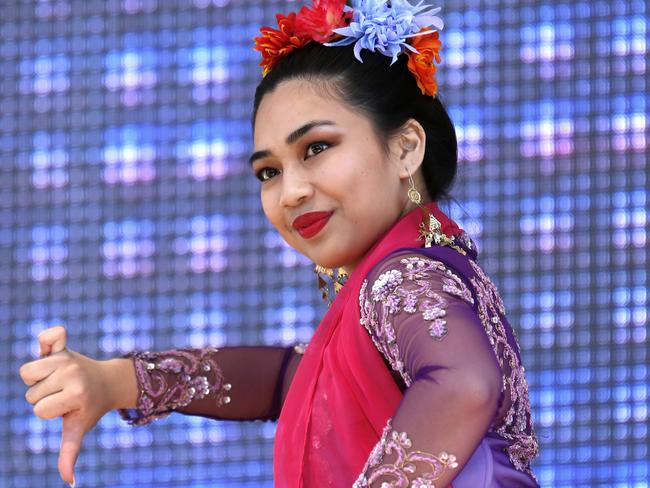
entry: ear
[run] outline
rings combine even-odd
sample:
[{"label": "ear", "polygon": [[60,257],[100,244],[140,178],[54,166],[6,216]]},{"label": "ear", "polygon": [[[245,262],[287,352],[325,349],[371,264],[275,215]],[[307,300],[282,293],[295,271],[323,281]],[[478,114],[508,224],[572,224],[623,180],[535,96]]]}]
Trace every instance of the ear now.
[{"label": "ear", "polygon": [[399,166],[399,175],[400,179],[404,179],[408,178],[409,174],[413,175],[418,171],[423,161],[426,144],[426,132],[420,123],[414,119],[409,119],[393,137],[391,143],[395,161]]}]

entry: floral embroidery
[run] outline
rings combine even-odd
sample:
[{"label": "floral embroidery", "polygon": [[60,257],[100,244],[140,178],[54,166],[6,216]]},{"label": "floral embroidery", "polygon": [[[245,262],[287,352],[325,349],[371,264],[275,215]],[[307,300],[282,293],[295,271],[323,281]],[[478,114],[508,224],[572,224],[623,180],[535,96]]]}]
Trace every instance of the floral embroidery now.
[{"label": "floral embroidery", "polygon": [[372,287],[372,296],[374,301],[382,301],[388,299],[390,295],[394,292],[395,288],[402,283],[402,273],[398,270],[389,270],[377,277]]},{"label": "floral embroidery", "polygon": [[[506,331],[505,307],[496,286],[478,265],[470,259],[469,263],[477,275],[470,279],[478,298],[478,315],[487,334],[504,376],[504,385],[509,393],[510,406],[504,418],[493,427],[497,433],[510,442],[506,450],[513,465],[519,470],[534,476],[530,468],[530,462],[538,455],[538,445],[531,419],[528,387],[525,377],[525,370],[520,361],[516,337],[513,330],[508,326]],[[508,335],[508,331],[513,336],[510,342]]]},{"label": "floral embroidery", "polygon": [[143,425],[167,416],[174,410],[188,405],[194,400],[204,398],[211,394],[215,395],[214,400],[219,407],[230,402],[230,397],[226,394],[231,388],[231,383],[225,383],[221,369],[215,359],[216,347],[197,350],[174,350],[163,352],[144,352],[136,351],[128,353],[125,357],[132,357],[140,390],[138,396],[137,409],[119,409],[120,416],[133,425]]},{"label": "floral embroidery", "polygon": [[367,294],[368,280],[363,281],[359,295],[361,316],[361,322],[369,332],[376,346],[388,361],[393,369],[400,373],[408,387],[413,381],[405,370],[396,340],[396,335],[392,318],[402,311],[410,314],[421,313],[423,319],[429,326],[429,335],[440,342],[448,333],[445,317],[448,300],[435,290],[431,278],[432,274],[442,274],[442,291],[458,297],[473,305],[474,300],[470,291],[460,277],[440,261],[417,256],[400,259],[401,269],[392,268],[380,274],[373,282],[369,296]]},{"label": "floral embroidery", "polygon": [[392,369],[401,375],[407,387],[412,384],[412,379],[404,367],[404,359],[400,353],[393,324],[394,316],[402,310],[411,314],[420,311],[424,320],[429,324],[430,335],[435,339],[441,340],[447,332],[445,319],[447,300],[433,290],[430,281],[432,273],[444,273],[442,290],[455,296],[474,306],[503,374],[502,402],[507,401],[509,406],[505,415],[494,419],[491,429],[509,442],[506,452],[515,468],[535,478],[530,468],[530,462],[538,455],[538,445],[531,419],[528,387],[520,360],[516,336],[505,317],[506,312],[504,304],[496,286],[473,259],[466,259],[474,272],[469,279],[470,289],[465,281],[443,263],[432,258],[416,256],[400,259],[401,269],[392,268],[378,276],[368,293],[368,280],[363,281],[359,297],[361,322],[368,331],[376,347],[389,363]]},{"label": "floral embroidery", "polygon": [[[426,487],[435,488],[434,481],[438,480],[447,469],[454,469],[458,467],[455,456],[442,451],[438,456],[416,450],[411,451],[412,443],[406,432],[399,432],[393,429],[389,419],[380,439],[373,449],[361,474],[354,484],[352,488],[367,488],[381,478],[389,478],[391,482],[384,482],[380,485],[387,488]],[[395,460],[387,463],[385,458],[394,453]],[[417,472],[419,468],[424,468],[426,472],[421,469]],[[411,476],[418,476],[411,480]]]}]

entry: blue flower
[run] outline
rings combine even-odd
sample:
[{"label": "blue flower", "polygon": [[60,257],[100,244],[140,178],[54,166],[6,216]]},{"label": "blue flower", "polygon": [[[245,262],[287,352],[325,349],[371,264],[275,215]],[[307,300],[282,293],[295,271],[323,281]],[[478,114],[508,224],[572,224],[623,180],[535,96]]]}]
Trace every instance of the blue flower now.
[{"label": "blue flower", "polygon": [[340,46],[354,43],[354,55],[359,61],[363,62],[360,55],[361,49],[367,49],[373,52],[377,51],[392,58],[391,65],[396,61],[398,56],[404,48],[418,52],[406,42],[408,38],[419,35],[422,28],[428,27],[432,30],[441,30],[444,24],[441,18],[434,15],[441,10],[428,5],[422,6],[423,0],[416,5],[412,5],[406,0],[353,0],[353,8],[346,7],[346,11],[353,10],[353,16],[350,24],[346,27],[336,29],[332,31],[346,37],[334,42],[325,43],[326,46]]}]

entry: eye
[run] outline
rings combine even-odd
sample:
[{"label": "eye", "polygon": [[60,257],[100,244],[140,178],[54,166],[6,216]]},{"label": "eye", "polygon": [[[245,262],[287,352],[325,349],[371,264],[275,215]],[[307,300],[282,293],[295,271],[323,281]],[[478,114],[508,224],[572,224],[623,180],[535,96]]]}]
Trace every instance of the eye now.
[{"label": "eye", "polygon": [[259,180],[263,182],[268,180],[279,173],[279,170],[276,169],[271,167],[264,167],[255,174],[255,175]]},{"label": "eye", "polygon": [[[307,156],[313,156],[318,154],[323,151],[329,147],[329,144],[323,141],[319,141],[308,145]],[[315,149],[315,152],[310,150]]]},{"label": "eye", "polygon": [[[313,143],[312,143],[307,146],[307,152],[304,158],[308,158],[317,155],[325,150],[330,147],[329,143],[322,141],[318,141]],[[256,178],[262,182],[269,180],[280,173],[280,170],[272,167],[264,167],[255,173]]]}]

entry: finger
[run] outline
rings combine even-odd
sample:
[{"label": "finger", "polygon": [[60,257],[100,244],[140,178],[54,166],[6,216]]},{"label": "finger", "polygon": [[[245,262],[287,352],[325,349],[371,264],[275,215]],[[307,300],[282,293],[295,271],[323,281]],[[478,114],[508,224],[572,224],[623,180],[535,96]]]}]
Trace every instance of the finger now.
[{"label": "finger", "polygon": [[79,409],[67,414],[63,417],[62,434],[61,445],[58,462],[58,468],[62,479],[67,483],[72,484],[74,480],[74,468],[82,443],[85,432],[84,423]]},{"label": "finger", "polygon": [[19,373],[22,379],[27,386],[31,386],[40,381],[46,378],[55,371],[60,361],[60,357],[48,357],[27,363],[21,366],[19,370]]},{"label": "finger", "polygon": [[62,390],[45,397],[36,403],[33,408],[34,414],[40,418],[47,420],[53,419],[64,415],[74,410],[78,406],[72,403],[68,395]]},{"label": "finger", "polygon": [[59,382],[49,381],[45,381],[41,380],[29,388],[25,394],[25,398],[29,404],[34,405],[46,397],[55,394],[59,392],[63,389]]},{"label": "finger", "polygon": [[62,326],[56,326],[45,330],[38,335],[38,338],[40,350],[40,355],[42,358],[63,350],[66,345],[66,329]]}]

